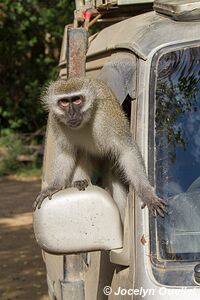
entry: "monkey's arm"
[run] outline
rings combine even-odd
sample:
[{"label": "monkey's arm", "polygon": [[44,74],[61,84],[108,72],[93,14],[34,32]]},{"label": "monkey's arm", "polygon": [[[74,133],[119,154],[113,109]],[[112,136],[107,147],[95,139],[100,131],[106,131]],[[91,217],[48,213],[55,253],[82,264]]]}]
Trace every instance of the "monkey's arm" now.
[{"label": "monkey's arm", "polygon": [[146,173],[143,160],[139,150],[136,144],[132,142],[132,145],[124,147],[121,152],[119,159],[119,163],[122,168],[127,179],[134,187],[137,194],[143,202],[142,207],[143,209],[146,205],[153,216],[159,215],[163,217],[167,211],[166,206],[167,206],[166,202],[158,197],[155,193],[154,189],[150,184],[148,179]]},{"label": "monkey's arm", "polygon": [[90,160],[92,160],[90,156],[85,152],[81,152],[83,153],[79,153],[79,158],[76,165],[72,179],[72,185],[80,190],[85,190],[86,187],[90,184],[91,184],[91,178],[93,174],[94,166],[95,168],[94,163],[96,163]]},{"label": "monkey's arm", "polygon": [[35,201],[33,207],[35,211],[36,207],[40,208],[43,201],[47,196],[50,200],[52,198],[53,194],[54,194],[60,190],[65,188],[70,185],[72,174],[74,170],[76,157],[75,152],[73,149],[68,149],[68,151],[64,151],[61,147],[56,147],[58,148],[56,152],[53,170],[52,171],[52,179],[47,188],[42,189]]}]

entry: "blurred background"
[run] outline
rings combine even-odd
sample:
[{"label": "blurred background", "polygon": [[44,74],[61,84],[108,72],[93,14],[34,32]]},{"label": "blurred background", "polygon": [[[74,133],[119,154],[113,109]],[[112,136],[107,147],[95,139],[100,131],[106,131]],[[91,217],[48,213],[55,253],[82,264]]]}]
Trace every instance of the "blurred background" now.
[{"label": "blurred background", "polygon": [[40,250],[35,241],[32,228],[32,204],[40,189],[41,170],[42,164],[44,139],[47,116],[39,100],[42,89],[49,81],[55,79],[57,75],[57,67],[64,25],[71,23],[73,19],[74,1],[66,0],[47,1],[37,0],[1,0],[0,5],[0,269],[0,300],[16,299],[43,300],[48,300],[45,270]]}]

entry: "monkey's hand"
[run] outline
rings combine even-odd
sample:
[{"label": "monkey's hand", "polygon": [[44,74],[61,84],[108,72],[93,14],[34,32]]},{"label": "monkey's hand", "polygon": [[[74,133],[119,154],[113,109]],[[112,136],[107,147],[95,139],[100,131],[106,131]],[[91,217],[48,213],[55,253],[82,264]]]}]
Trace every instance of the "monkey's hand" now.
[{"label": "monkey's hand", "polygon": [[141,198],[143,202],[141,207],[142,209],[147,206],[151,215],[154,217],[155,217],[158,215],[162,217],[164,217],[167,212],[167,204],[164,200],[159,198],[154,192],[153,189],[150,191],[146,191],[144,194],[144,190],[142,194],[143,194]]},{"label": "monkey's hand", "polygon": [[63,189],[62,187],[58,187],[54,186],[52,187],[48,187],[42,190],[39,194],[34,202],[33,207],[33,208],[35,212],[36,208],[40,209],[43,201],[46,197],[48,197],[50,201],[53,195],[54,194]]},{"label": "monkey's hand", "polygon": [[89,183],[87,179],[83,179],[85,180],[78,180],[73,183],[72,186],[76,188],[80,191],[83,191],[88,187]]}]

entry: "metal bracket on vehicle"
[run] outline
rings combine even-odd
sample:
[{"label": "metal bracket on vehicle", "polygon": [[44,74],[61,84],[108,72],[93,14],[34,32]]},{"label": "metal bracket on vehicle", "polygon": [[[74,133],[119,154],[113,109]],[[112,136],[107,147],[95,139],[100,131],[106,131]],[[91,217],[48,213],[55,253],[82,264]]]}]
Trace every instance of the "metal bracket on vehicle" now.
[{"label": "metal bracket on vehicle", "polygon": [[70,25],[66,25],[64,31],[63,40],[61,50],[59,65],[60,70],[59,75],[62,78],[67,78],[77,76],[81,76],[85,75],[86,54],[88,46],[88,32],[83,28],[72,28],[72,26]]}]

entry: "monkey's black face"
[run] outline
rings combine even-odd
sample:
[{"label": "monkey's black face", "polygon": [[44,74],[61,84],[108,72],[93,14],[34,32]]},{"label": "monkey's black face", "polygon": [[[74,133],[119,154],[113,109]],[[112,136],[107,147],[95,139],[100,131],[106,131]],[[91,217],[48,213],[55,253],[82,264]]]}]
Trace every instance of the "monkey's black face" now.
[{"label": "monkey's black face", "polygon": [[63,98],[59,100],[58,101],[58,106],[63,110],[64,114],[64,119],[65,117],[64,123],[70,127],[71,128],[75,128],[81,125],[83,117],[81,111],[81,109],[83,105],[84,99],[82,95],[77,95],[79,96],[74,96],[70,98]]}]

